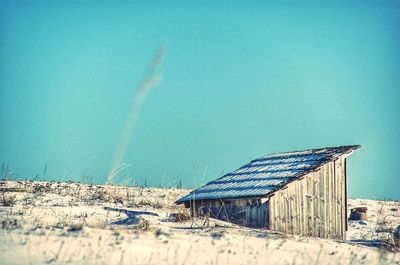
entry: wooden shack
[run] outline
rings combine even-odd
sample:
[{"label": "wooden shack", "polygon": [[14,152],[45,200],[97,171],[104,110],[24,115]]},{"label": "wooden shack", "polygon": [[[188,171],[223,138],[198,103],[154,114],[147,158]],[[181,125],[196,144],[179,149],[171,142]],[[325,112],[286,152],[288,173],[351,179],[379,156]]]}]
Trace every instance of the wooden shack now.
[{"label": "wooden shack", "polygon": [[271,154],[254,160],[238,169],[204,185],[178,200],[176,204],[182,204],[191,209],[192,215],[204,215],[245,226],[263,228],[290,234],[295,234],[328,238],[344,239],[347,228],[347,175],[346,166],[347,156],[360,147],[358,144],[352,146],[330,147],[301,151]]}]

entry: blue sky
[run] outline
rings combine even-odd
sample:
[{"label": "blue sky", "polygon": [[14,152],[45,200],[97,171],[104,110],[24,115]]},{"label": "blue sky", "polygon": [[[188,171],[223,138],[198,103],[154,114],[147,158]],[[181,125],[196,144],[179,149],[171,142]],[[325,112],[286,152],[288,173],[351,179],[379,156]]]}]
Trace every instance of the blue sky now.
[{"label": "blue sky", "polygon": [[60,180],[80,180],[87,174],[100,183],[108,173],[114,150],[131,106],[136,87],[156,49],[163,44],[166,48],[165,58],[159,70],[163,80],[148,96],[140,112],[124,161],[132,165],[121,173],[143,183],[145,178],[150,185],[166,184],[180,178],[188,188],[204,183],[241,166],[251,160],[267,153],[360,143],[363,147],[350,156],[348,166],[350,196],[400,199],[400,114],[400,1],[351,1],[320,4],[316,2],[300,2],[227,1],[187,3],[179,2],[149,1],[80,3],[47,1],[33,2],[0,1],[0,161],[5,161],[22,178],[30,178],[43,171],[44,164],[48,165],[48,178]]}]

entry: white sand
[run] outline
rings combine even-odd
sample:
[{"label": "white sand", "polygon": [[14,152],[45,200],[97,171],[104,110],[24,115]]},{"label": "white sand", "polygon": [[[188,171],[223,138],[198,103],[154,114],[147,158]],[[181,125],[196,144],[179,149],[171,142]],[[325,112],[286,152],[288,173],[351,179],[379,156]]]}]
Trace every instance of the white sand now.
[{"label": "white sand", "polygon": [[[174,222],[168,221],[169,214],[186,212],[184,208],[173,203],[180,195],[187,194],[188,190],[147,188],[130,188],[61,183],[25,182],[8,181],[0,183],[0,187],[7,201],[16,200],[13,206],[0,206],[0,264],[248,264],[400,264],[400,253],[390,252],[379,246],[384,241],[390,242],[390,231],[400,223],[400,202],[353,199],[349,199],[349,207],[368,206],[369,220],[365,222],[353,221],[349,223],[349,230],[345,241],[331,240],[278,234],[271,231],[241,227],[229,223],[211,219],[209,227],[204,226],[201,230],[193,221],[201,227],[204,220],[199,219],[182,222]],[[159,215],[141,214],[136,218],[123,210],[146,212]],[[129,224],[117,224],[124,220]]]}]

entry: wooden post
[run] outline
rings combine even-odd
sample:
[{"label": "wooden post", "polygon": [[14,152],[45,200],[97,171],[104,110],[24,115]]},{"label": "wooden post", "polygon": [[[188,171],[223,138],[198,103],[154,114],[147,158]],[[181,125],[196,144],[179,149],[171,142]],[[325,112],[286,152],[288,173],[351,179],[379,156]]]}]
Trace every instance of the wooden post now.
[{"label": "wooden post", "polygon": [[318,170],[320,182],[319,185],[319,201],[320,203],[319,208],[320,216],[319,214],[320,220],[320,234],[319,232],[320,237],[325,237],[325,210],[325,205],[324,182],[325,184],[324,177],[324,172],[323,168],[325,167],[321,167],[319,171]]},{"label": "wooden post", "polygon": [[305,218],[305,200],[304,183],[304,179],[298,181],[299,183],[299,188],[300,200],[299,204],[300,208],[299,212],[300,216],[299,217],[300,234],[305,235],[306,235],[304,224]]},{"label": "wooden post", "polygon": [[275,216],[275,209],[274,207],[275,201],[274,197],[276,196],[271,196],[268,203],[269,213],[269,229],[272,230],[276,230],[276,226],[275,225],[276,221]]},{"label": "wooden post", "polygon": [[312,176],[313,190],[313,197],[314,219],[313,218],[314,226],[313,224],[314,230],[314,236],[319,236],[320,231],[319,224],[319,194],[318,190],[319,182],[318,180],[319,176],[318,172],[313,172]]},{"label": "wooden post", "polygon": [[347,158],[344,158],[344,179],[345,193],[344,191],[345,199],[345,231],[348,231],[347,213],[348,208],[347,195]]},{"label": "wooden post", "polygon": [[308,223],[307,221],[308,227],[308,233],[310,236],[314,236],[313,222],[314,218],[313,196],[312,191],[313,185],[313,181],[312,174],[311,172],[310,177],[307,178],[307,186],[308,204]]}]

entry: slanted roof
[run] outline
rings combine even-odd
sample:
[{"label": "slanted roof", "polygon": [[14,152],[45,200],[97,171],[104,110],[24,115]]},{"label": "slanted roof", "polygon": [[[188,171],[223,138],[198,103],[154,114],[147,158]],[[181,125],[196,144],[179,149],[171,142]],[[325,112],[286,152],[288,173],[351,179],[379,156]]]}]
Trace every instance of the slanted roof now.
[{"label": "slanted roof", "polygon": [[295,179],[317,170],[323,165],[334,160],[343,155],[348,154],[362,146],[356,145],[352,146],[330,147],[300,151],[270,154],[254,160],[238,169],[204,185],[176,201],[179,204],[188,201],[236,198],[263,197],[268,195],[279,189]]}]

